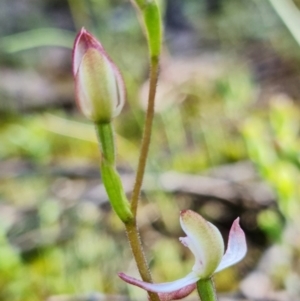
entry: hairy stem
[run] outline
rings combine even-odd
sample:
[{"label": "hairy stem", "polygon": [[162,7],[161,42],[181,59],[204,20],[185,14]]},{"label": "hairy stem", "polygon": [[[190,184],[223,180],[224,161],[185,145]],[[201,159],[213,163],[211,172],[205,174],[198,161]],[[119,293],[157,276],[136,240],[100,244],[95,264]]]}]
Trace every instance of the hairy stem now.
[{"label": "hairy stem", "polygon": [[[138,229],[136,223],[135,219],[133,222],[130,222],[125,224],[127,236],[130,243],[130,244],[134,258],[138,267],[139,272],[143,281],[151,283],[153,282],[152,279],[150,271],[143,251],[142,244],[140,238]],[[160,301],[160,300],[157,294],[150,292],[148,292],[149,297],[151,301]]]},{"label": "hairy stem", "polygon": [[201,301],[217,301],[217,296],[215,290],[214,283],[212,278],[208,278],[210,279],[200,279],[197,283],[197,290],[200,297]]},{"label": "hairy stem", "polygon": [[[143,249],[139,235],[138,229],[136,223],[136,217],[139,198],[144,175],[151,137],[153,119],[154,115],[154,111],[156,88],[158,77],[158,57],[151,58],[150,80],[149,87],[148,106],[146,116],[141,148],[140,153],[139,161],[137,170],[134,187],[131,200],[131,210],[134,217],[134,222],[131,224],[126,224],[127,235],[131,245],[132,251],[140,272],[141,276],[144,281],[152,283],[152,279],[148,264],[144,255]],[[149,292],[148,293],[151,301],[158,301],[160,300],[157,294]]]},{"label": "hairy stem", "polygon": [[[97,124],[96,128],[100,145],[100,149],[102,154],[101,169],[102,179],[113,208],[116,213],[123,222],[125,226],[128,239],[139,271],[142,279],[147,282],[152,282],[152,278],[143,250],[142,244],[140,239],[139,232],[136,222],[136,218],[132,213],[129,202],[124,191],[120,177],[115,167],[115,145],[113,129],[111,122],[106,124]],[[151,301],[159,301],[159,295],[148,292]]]},{"label": "hairy stem", "polygon": [[100,123],[96,125],[96,129],[99,141],[102,156],[100,169],[101,169],[102,180],[109,198],[111,204],[114,210],[119,217],[122,221],[124,223],[135,219],[131,211],[130,205],[123,188],[121,179],[115,167],[116,156],[115,151],[115,144],[113,127],[111,123]]},{"label": "hairy stem", "polygon": [[101,152],[104,160],[108,163],[114,166],[115,166],[116,155],[115,148],[115,143],[113,125],[110,123],[99,123],[101,124],[96,124],[96,131],[98,138]]},{"label": "hairy stem", "polygon": [[[131,200],[131,211],[133,215],[133,220],[125,223],[127,233],[135,260],[139,269],[142,279],[148,282],[152,282],[152,278],[148,266],[143,250],[136,221],[136,217],[139,198],[144,175],[151,137],[152,126],[154,114],[154,109],[156,88],[158,77],[159,57],[161,49],[162,30],[161,29],[161,19],[159,10],[155,0],[132,0],[139,8],[142,14],[144,22],[146,28],[148,44],[150,56],[150,70],[149,89],[148,104],[142,141],[136,177]],[[150,292],[148,292],[150,301],[160,301],[158,295]]]},{"label": "hairy stem", "polygon": [[154,115],[154,110],[156,89],[158,77],[158,72],[159,62],[157,57],[153,57],[151,60],[150,78],[149,89],[148,104],[145,123],[139,160],[135,181],[135,184],[133,190],[131,201],[131,209],[134,216],[136,217],[139,198],[144,175],[151,137],[152,127]]}]

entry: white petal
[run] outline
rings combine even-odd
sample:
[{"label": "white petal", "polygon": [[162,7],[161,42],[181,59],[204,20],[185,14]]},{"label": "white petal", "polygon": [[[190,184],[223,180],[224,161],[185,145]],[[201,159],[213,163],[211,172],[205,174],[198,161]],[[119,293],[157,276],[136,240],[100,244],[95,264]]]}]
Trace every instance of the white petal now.
[{"label": "white petal", "polygon": [[208,222],[198,214],[190,210],[186,210],[181,212],[180,221],[183,230],[187,235],[187,237],[181,238],[181,242],[191,250],[195,257],[195,264],[192,270],[201,278],[210,277],[218,266],[221,260],[224,253],[224,244],[223,239],[220,232],[215,226]]},{"label": "white petal", "polygon": [[123,280],[128,283],[139,287],[151,292],[160,293],[168,293],[175,292],[185,287],[195,283],[199,280],[199,278],[193,271],[186,276],[185,277],[175,281],[171,282],[155,284],[149,283],[139,280],[138,280],[123,273],[119,273],[119,277]]},{"label": "white petal", "polygon": [[82,75],[78,72],[75,77],[75,91],[76,101],[77,105],[82,112],[87,118],[91,119],[92,115],[93,107],[92,109],[92,104],[88,97],[87,92],[85,89],[85,87],[82,82],[82,77],[79,75]]},{"label": "white petal", "polygon": [[223,257],[221,262],[216,270],[216,272],[218,272],[232,265],[233,265],[243,259],[247,251],[247,247],[245,235],[239,224],[239,218],[238,218],[233,222],[229,235],[228,246],[226,252]]},{"label": "white petal", "polygon": [[107,59],[103,56],[94,48],[89,48],[86,52],[82,59],[77,75],[79,79],[78,82],[84,92],[85,98],[86,101],[81,104],[82,108],[84,104],[91,109],[90,118],[95,122],[102,120],[103,121],[108,121],[112,118],[113,108],[113,104],[117,96],[117,89],[114,71],[111,67],[111,65]]},{"label": "white petal", "polygon": [[74,43],[73,52],[73,75],[75,76],[77,73],[83,57],[87,49],[87,46],[83,38],[82,38],[86,33],[85,29],[83,27],[77,36]]},{"label": "white petal", "polygon": [[103,47],[99,41],[90,33],[84,28],[82,28],[76,37],[74,43],[72,56],[73,66],[73,75],[75,76],[78,71],[80,65],[83,57],[87,50],[92,48],[96,49],[100,53],[111,61],[103,48]]},{"label": "white petal", "polygon": [[126,97],[125,84],[121,74],[118,68],[112,63],[113,64],[111,64],[115,74],[116,79],[117,91],[117,100],[115,104],[114,105],[113,117],[116,117],[121,111],[125,103]]}]

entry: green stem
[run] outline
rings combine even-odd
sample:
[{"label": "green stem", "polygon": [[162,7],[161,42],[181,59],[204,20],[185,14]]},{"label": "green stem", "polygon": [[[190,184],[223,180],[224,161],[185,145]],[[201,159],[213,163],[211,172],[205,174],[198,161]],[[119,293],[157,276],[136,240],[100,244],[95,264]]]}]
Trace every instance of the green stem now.
[{"label": "green stem", "polygon": [[113,127],[111,123],[99,123],[101,124],[96,124],[96,129],[98,136],[98,137],[100,144],[100,148],[103,158],[106,162],[110,164],[115,165],[115,156],[116,158],[115,145],[114,138]]},{"label": "green stem", "polygon": [[[132,252],[136,262],[142,279],[147,282],[152,283],[152,277],[143,250],[136,221],[137,208],[142,184],[144,175],[151,137],[152,126],[154,114],[154,107],[155,101],[156,87],[158,76],[158,58],[151,59],[150,81],[148,102],[148,106],[147,110],[144,130],[138,166],[135,181],[134,187],[131,200],[131,210],[134,216],[134,221],[125,224],[127,234],[132,250]],[[156,293],[148,292],[149,298],[152,301],[160,301],[159,297]]]},{"label": "green stem", "polygon": [[133,220],[134,218],[130,208],[130,205],[124,191],[120,177],[115,168],[104,160],[101,160],[101,170],[102,180],[108,195],[111,204],[114,210],[119,217],[123,223],[126,223]]},{"label": "green stem", "polygon": [[[139,271],[142,279],[147,282],[152,282],[152,278],[148,266],[143,250],[136,222],[136,219],[131,210],[129,202],[124,191],[120,177],[115,168],[115,144],[112,123],[105,123],[103,124],[97,124],[96,127],[98,137],[100,145],[100,149],[102,154],[101,169],[102,180],[108,195],[111,204],[118,217],[123,221],[131,248]],[[151,301],[159,301],[158,295],[153,293],[148,292]]]},{"label": "green stem", "polygon": [[[131,222],[125,223],[126,231],[129,240],[133,255],[139,270],[139,272],[143,281],[147,282],[152,283],[152,278],[148,265],[146,258],[144,254],[142,244],[140,238],[138,229],[136,223],[135,219],[133,222]],[[150,292],[148,292],[149,297],[151,301],[160,301],[160,300],[157,294]]]},{"label": "green stem", "polygon": [[158,77],[158,69],[159,63],[157,57],[153,57],[151,61],[150,80],[149,88],[148,105],[146,116],[145,124],[142,141],[138,166],[131,201],[131,209],[134,216],[136,217],[139,198],[142,184],[144,175],[151,137],[152,127],[154,115],[154,110],[156,89]]},{"label": "green stem", "polygon": [[102,156],[101,163],[101,170],[102,180],[108,195],[111,204],[114,210],[121,220],[125,223],[129,221],[135,219],[131,211],[129,202],[124,191],[120,177],[115,168],[115,145],[114,141],[113,128],[111,123],[100,123],[96,125]]},{"label": "green stem", "polygon": [[217,301],[217,297],[214,285],[213,279],[211,278],[207,279],[200,279],[197,283],[197,290],[200,297],[201,301]]},{"label": "green stem", "polygon": [[[141,276],[144,281],[152,283],[152,279],[146,259],[144,255],[143,248],[140,239],[138,229],[136,223],[136,217],[139,198],[144,175],[151,137],[153,119],[154,115],[154,111],[156,88],[158,76],[158,69],[159,63],[157,57],[153,57],[151,61],[150,80],[149,89],[148,106],[147,110],[142,142],[138,166],[131,201],[131,210],[134,216],[134,223],[126,225],[127,234],[129,239],[134,257],[139,269]],[[148,292],[149,297],[151,301],[158,301],[160,300],[158,295],[154,293]]]},{"label": "green stem", "polygon": [[162,38],[162,24],[160,11],[158,6],[155,0],[131,0],[134,6],[138,8],[141,14],[144,25],[146,36],[147,36],[149,53],[150,53],[150,58],[159,57],[161,52]]},{"label": "green stem", "polygon": [[[128,237],[132,250],[135,259],[140,273],[143,280],[148,282],[152,282],[152,278],[148,266],[143,250],[136,222],[136,216],[139,197],[143,180],[150,142],[154,112],[154,105],[158,73],[159,58],[161,47],[162,34],[160,13],[155,0],[131,0],[142,12],[147,34],[150,57],[150,82],[148,102],[148,107],[147,111],[141,149],[138,166],[131,202],[131,212],[134,217],[127,220],[123,220],[126,227]],[[151,301],[159,301],[158,295],[153,293],[148,292]],[[109,154],[106,155],[108,162],[114,155],[110,157]],[[102,147],[105,153],[106,148],[105,143]],[[101,133],[99,130],[99,136],[101,141]],[[113,159],[113,168],[116,162]],[[114,174],[110,170],[110,175]],[[107,186],[111,186],[112,182]]]}]

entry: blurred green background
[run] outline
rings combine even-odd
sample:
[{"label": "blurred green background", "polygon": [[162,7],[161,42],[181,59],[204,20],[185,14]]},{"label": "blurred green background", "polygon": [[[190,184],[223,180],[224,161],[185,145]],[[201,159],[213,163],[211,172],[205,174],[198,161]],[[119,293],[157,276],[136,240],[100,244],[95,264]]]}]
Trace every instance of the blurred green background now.
[{"label": "blurred green background", "polygon": [[[248,238],[249,250],[246,261],[216,276],[216,285],[220,293],[238,290],[240,282],[256,265],[269,246],[274,244],[289,250],[286,262],[264,272],[275,290],[284,290],[300,299],[295,283],[300,279],[299,205],[300,187],[300,108],[300,25],[299,1],[267,0],[186,1],[180,0],[160,0],[165,26],[165,37],[158,88],[155,123],[145,187],[139,212],[139,225],[155,281],[169,281],[183,276],[193,264],[193,257],[177,240],[182,234],[179,223],[179,210],[190,208],[199,212],[218,226],[226,239],[232,221],[239,215]],[[76,32],[83,26],[96,35],[122,71],[127,87],[127,103],[122,113],[115,121],[118,149],[118,164],[126,191],[130,192],[138,157],[147,91],[148,59],[146,42],[135,11],[129,1],[115,0],[64,1],[54,0],[1,0],[0,8],[0,301],[65,300],[99,300],[108,295],[130,296],[133,300],[146,300],[145,292],[128,286],[118,279],[117,272],[122,271],[137,275],[123,228],[108,204],[99,173],[99,152],[93,128],[75,108],[71,62],[71,49]]]}]

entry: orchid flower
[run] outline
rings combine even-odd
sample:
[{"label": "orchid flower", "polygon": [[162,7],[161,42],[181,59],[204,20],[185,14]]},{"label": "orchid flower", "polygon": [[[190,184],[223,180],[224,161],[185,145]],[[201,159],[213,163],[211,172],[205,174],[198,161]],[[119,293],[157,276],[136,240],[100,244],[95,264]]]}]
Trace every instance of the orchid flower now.
[{"label": "orchid flower", "polygon": [[247,249],[245,235],[239,224],[239,217],[234,221],[230,230],[227,250],[224,255],[224,242],[220,232],[214,225],[207,221],[201,216],[193,211],[189,210],[183,210],[180,215],[180,223],[183,230],[187,236],[180,238],[181,243],[185,246],[189,248],[195,257],[195,263],[190,273],[181,279],[172,282],[155,284],[144,282],[131,277],[123,273],[119,273],[119,277],[128,283],[139,287],[151,292],[159,293],[161,301],[177,300],[183,298],[192,292],[196,287],[196,283],[201,279],[208,279],[214,274],[240,261],[245,256]]},{"label": "orchid flower", "polygon": [[108,55],[99,41],[91,34],[82,27],[75,40],[73,50],[73,74],[75,81],[75,92],[77,104],[85,116],[96,123],[105,123],[110,122],[111,119],[120,113],[125,101],[125,84],[119,71]]}]

